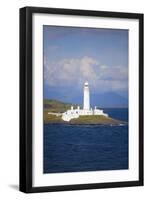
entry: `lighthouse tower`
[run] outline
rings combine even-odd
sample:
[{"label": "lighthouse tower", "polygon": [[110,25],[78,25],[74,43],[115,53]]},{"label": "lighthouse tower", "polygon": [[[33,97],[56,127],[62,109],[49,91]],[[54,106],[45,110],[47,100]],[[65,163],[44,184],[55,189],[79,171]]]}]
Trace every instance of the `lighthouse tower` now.
[{"label": "lighthouse tower", "polygon": [[85,82],[84,87],[84,94],[83,105],[83,109],[86,110],[90,110],[90,97],[89,90],[89,86],[88,82]]}]

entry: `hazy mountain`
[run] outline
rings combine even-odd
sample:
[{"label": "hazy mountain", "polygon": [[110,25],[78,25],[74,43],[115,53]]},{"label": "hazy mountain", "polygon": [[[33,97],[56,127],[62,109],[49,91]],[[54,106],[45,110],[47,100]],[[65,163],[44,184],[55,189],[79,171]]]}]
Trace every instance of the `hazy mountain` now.
[{"label": "hazy mountain", "polygon": [[106,92],[108,93],[98,94],[91,94],[91,104],[92,106],[97,105],[99,107],[128,107],[128,99],[117,94],[118,93],[110,92]]}]

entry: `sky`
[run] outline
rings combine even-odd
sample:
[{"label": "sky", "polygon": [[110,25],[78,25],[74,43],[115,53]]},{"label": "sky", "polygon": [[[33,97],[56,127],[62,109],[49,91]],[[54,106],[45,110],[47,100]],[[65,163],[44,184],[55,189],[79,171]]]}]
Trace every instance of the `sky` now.
[{"label": "sky", "polygon": [[44,25],[43,28],[43,55],[44,59],[43,63],[44,71],[44,98],[61,100],[65,102],[78,103],[82,102],[83,88],[84,82],[87,81],[89,82],[90,92],[91,96],[93,93],[94,103],[99,97],[104,95],[112,100],[116,96],[120,98],[127,99],[128,97],[128,30],[110,29],[71,27],[52,26]]}]

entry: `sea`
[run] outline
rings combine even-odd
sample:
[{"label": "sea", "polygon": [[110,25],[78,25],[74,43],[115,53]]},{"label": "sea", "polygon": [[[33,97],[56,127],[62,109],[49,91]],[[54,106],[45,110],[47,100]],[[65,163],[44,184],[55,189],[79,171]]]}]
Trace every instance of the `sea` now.
[{"label": "sea", "polygon": [[[43,173],[52,173],[75,172],[93,171],[106,170],[119,170],[128,169],[128,123],[124,124],[114,125],[80,125],[58,124],[44,124],[44,132],[43,169]],[[108,108],[103,111],[109,114],[110,117],[128,122],[128,108]]]}]

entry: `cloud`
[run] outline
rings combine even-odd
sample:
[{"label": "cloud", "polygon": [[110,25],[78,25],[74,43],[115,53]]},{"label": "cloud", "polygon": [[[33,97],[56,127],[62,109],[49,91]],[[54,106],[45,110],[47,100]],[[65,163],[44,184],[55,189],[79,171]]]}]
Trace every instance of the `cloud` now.
[{"label": "cloud", "polygon": [[112,91],[127,90],[128,85],[128,70],[126,67],[122,66],[108,66],[104,64],[102,64],[96,59],[92,57],[88,56],[84,56],[80,58],[67,58],[59,60],[53,61],[48,61],[48,63],[45,57],[44,60],[44,79],[45,83],[49,86],[54,86],[65,87],[67,86],[73,88],[71,87],[75,87],[80,90],[86,80],[89,82],[91,88],[95,90],[104,91],[102,92],[108,91]]}]

